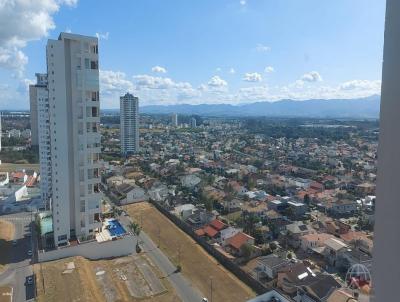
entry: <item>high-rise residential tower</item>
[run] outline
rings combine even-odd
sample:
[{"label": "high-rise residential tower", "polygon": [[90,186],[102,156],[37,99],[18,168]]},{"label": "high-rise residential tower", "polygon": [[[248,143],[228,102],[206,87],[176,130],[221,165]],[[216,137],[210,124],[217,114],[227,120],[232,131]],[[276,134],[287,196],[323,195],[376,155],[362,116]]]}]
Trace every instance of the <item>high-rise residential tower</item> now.
[{"label": "high-rise residential tower", "polygon": [[171,118],[172,120],[171,119],[172,125],[173,127],[177,127],[178,125],[178,115],[175,113],[173,113]]},{"label": "high-rise residential tower", "polygon": [[[2,120],[1,122],[2,114],[0,110],[0,152],[2,148]],[[1,161],[0,159],[0,163],[1,165]]]},{"label": "high-rise residential tower", "polygon": [[[52,176],[51,153],[50,128],[49,99],[47,84],[47,74],[36,73],[37,83],[29,86],[30,95],[31,113],[32,145],[34,145],[34,133],[36,132],[39,148],[40,170],[40,177],[41,195],[43,203],[46,205],[46,209],[50,208],[52,193]],[[36,116],[32,118],[34,114]]]},{"label": "high-rise residential tower", "polygon": [[52,204],[54,239],[56,246],[67,244],[69,239],[75,237],[82,240],[94,236],[95,230],[101,227],[100,212],[100,199],[99,188],[100,178],[99,167],[100,142],[99,87],[98,50],[98,39],[94,37],[83,36],[69,33],[61,33],[58,40],[48,40],[47,47],[47,62],[49,109],[49,119],[52,177]]},{"label": "high-rise residential tower", "polygon": [[39,142],[39,133],[38,125],[39,121],[38,120],[39,116],[38,109],[38,99],[43,98],[43,94],[47,86],[47,74],[36,73],[35,75],[38,82],[34,85],[29,85],[30,109],[31,136],[31,146],[38,146]]},{"label": "high-rise residential tower", "polygon": [[191,127],[192,128],[196,128],[197,126],[197,122],[196,118],[192,117],[190,121]]},{"label": "high-rise residential tower", "polygon": [[139,152],[139,104],[138,97],[133,96],[132,94],[126,93],[125,95],[120,97],[120,134],[121,152],[123,155],[127,155]]}]

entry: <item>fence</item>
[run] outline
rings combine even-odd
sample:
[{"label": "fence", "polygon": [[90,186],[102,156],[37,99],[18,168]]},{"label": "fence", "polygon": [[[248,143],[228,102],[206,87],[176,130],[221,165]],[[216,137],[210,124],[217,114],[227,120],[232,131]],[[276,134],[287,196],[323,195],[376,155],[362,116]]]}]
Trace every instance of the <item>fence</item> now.
[{"label": "fence", "polygon": [[207,242],[204,238],[198,236],[190,226],[176,216],[172,214],[157,202],[150,200],[151,203],[163,214],[193,239],[212,256],[227,269],[247,285],[251,288],[258,294],[262,294],[271,289],[271,288],[265,286],[252,277],[247,273],[238,265],[227,258],[210,245]]},{"label": "fence", "polygon": [[126,236],[117,240],[111,240],[99,243],[96,241],[85,242],[78,245],[65,247],[45,252],[39,250],[38,257],[39,262],[44,262],[68,257],[77,256],[81,256],[93,260],[107,258],[111,258],[129,255],[134,252],[135,245],[134,240],[132,236]]}]

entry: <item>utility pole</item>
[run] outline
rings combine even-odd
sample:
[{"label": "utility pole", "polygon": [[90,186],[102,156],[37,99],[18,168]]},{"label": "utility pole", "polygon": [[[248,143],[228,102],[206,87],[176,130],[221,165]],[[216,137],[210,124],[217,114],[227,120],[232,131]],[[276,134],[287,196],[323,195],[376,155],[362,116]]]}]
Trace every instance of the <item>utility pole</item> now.
[{"label": "utility pole", "polygon": [[211,275],[210,280],[210,302],[214,301],[213,300],[213,278]]},{"label": "utility pole", "polygon": [[159,225],[158,227],[158,246],[157,246],[159,249],[160,245],[160,240],[161,230]]}]

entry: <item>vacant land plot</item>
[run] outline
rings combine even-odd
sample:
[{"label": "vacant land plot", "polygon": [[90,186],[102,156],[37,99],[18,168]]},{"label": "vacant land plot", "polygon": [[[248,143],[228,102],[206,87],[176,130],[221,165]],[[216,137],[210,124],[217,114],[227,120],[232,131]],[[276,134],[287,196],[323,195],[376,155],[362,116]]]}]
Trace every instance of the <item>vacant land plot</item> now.
[{"label": "vacant land plot", "polygon": [[96,301],[114,302],[121,301],[154,301],[158,302],[171,301],[180,301],[169,283],[165,280],[161,279],[161,274],[146,257],[146,255],[132,257],[124,257],[111,260],[104,260],[92,261],[79,257],[74,257],[35,265],[35,270],[38,293],[38,301],[85,301],[89,302]]},{"label": "vacant land plot", "polygon": [[22,164],[6,163],[2,163],[0,166],[0,172],[12,172],[18,170],[27,169],[31,169],[37,171],[39,171],[39,164]]},{"label": "vacant land plot", "polygon": [[4,220],[0,220],[0,272],[4,271],[6,269],[6,265],[10,262],[10,251],[12,247],[12,240],[14,235],[15,229],[14,225],[10,222]]},{"label": "vacant land plot", "polygon": [[191,238],[182,231],[156,209],[148,203],[137,203],[128,206],[128,211],[131,217],[135,218],[140,223],[142,223],[143,230],[156,242],[167,256],[176,264],[180,263],[182,267],[182,272],[190,281],[195,286],[206,296],[210,298],[211,278],[213,283],[213,301],[244,301],[255,295],[253,291],[232,274],[224,268],[213,258],[205,251]]}]

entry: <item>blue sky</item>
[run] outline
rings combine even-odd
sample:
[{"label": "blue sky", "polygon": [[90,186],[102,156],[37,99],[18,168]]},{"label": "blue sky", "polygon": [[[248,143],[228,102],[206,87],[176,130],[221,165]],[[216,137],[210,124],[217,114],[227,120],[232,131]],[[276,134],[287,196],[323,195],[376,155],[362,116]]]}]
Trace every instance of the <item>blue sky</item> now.
[{"label": "blue sky", "polygon": [[33,81],[35,72],[45,71],[45,45],[48,38],[56,38],[61,30],[90,35],[98,34],[100,41],[100,68],[102,108],[118,108],[120,94],[130,91],[139,96],[141,104],[210,103],[239,103],[290,98],[299,100],[313,98],[354,98],[379,93],[380,87],[385,1],[381,0],[338,0],[332,1],[310,0],[222,0],[182,1],[149,0],[143,1],[47,0],[31,2],[27,0],[9,0],[0,5],[0,84],[0,109],[20,109],[29,107],[26,86]]}]

